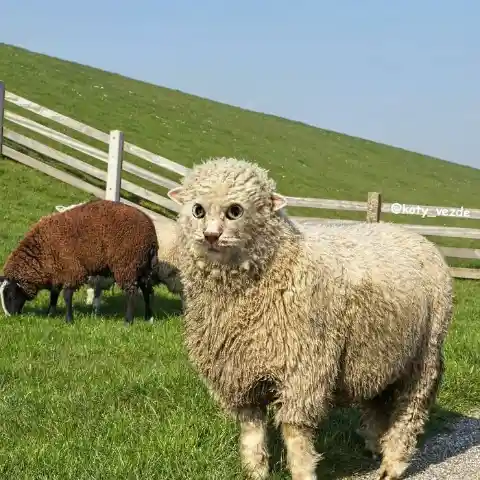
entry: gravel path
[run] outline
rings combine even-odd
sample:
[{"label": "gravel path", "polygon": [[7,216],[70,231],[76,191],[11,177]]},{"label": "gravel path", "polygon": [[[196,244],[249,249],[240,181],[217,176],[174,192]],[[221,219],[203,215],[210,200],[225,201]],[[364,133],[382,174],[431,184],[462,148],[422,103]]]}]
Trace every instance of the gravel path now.
[{"label": "gravel path", "polygon": [[[450,431],[438,435],[429,439],[415,457],[403,479],[408,480],[480,480],[480,411],[453,423]],[[350,478],[353,480],[376,480],[376,471]]]}]

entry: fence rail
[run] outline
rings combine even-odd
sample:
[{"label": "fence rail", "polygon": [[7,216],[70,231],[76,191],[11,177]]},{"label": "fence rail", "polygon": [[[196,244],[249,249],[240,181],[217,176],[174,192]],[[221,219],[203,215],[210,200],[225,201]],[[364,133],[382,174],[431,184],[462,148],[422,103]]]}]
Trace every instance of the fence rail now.
[{"label": "fence rail", "polygon": [[[154,192],[122,177],[122,172],[126,172],[150,183],[168,189],[178,186],[178,182],[124,160],[124,152],[181,177],[191,169],[125,141],[122,131],[114,130],[107,133],[61,114],[5,90],[4,84],[0,81],[0,150],[3,155],[95,196],[136,205],[156,218],[161,216],[155,212],[138,205],[120,196],[122,190],[155,204],[175,214],[179,211],[178,205],[167,197]],[[382,214],[397,213],[427,217],[449,217],[456,212],[450,207],[442,206],[402,204],[398,212],[399,204],[383,203],[379,192],[370,192],[366,201],[354,201],[287,196],[288,206],[295,207],[365,213],[367,222],[380,222]],[[402,226],[427,236],[433,236],[480,240],[480,229],[430,225],[402,224]],[[5,108],[7,102],[45,119],[61,125],[109,146],[105,151]],[[9,126],[20,127],[89,157],[106,165],[104,170],[18,132]],[[4,143],[4,139],[39,155],[101,181],[105,186],[101,188],[82,179]],[[452,258],[480,260],[480,249],[438,246],[444,256]],[[361,220],[344,220],[325,218],[292,216],[294,221],[307,228],[314,228],[321,224],[336,223],[355,223]],[[451,267],[452,275],[458,278],[480,279],[480,269]],[[480,209],[472,209],[462,219],[480,220]]]}]

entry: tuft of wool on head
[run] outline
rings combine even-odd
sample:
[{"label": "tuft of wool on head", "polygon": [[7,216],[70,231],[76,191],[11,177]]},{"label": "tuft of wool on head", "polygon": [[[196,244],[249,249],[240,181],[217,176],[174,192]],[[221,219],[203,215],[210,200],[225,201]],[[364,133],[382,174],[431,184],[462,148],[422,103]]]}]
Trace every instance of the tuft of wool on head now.
[{"label": "tuft of wool on head", "polygon": [[203,196],[211,194],[220,195],[229,192],[230,197],[236,196],[242,198],[247,198],[251,202],[260,207],[270,202],[270,198],[276,192],[276,182],[269,176],[268,171],[256,164],[240,159],[223,157],[209,159],[193,167],[191,173],[184,177],[182,184],[184,201],[192,200],[196,196]]}]

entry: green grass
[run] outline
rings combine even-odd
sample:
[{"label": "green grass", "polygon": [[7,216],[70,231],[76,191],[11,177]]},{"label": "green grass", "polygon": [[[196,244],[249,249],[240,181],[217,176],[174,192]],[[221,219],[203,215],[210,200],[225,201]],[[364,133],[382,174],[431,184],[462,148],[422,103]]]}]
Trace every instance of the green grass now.
[{"label": "green grass", "polygon": [[[84,288],[75,297],[75,325],[65,326],[62,308],[57,318],[45,318],[41,312],[48,304],[48,294],[44,292],[17,318],[0,317],[2,332],[0,336],[0,444],[0,477],[11,479],[206,479],[240,479],[236,425],[221,414],[188,363],[183,345],[179,300],[158,287],[156,299],[157,322],[153,325],[142,323],[142,302],[138,302],[136,322],[130,330],[123,326],[124,298],[117,289],[105,295],[102,318],[93,318],[84,304]],[[363,200],[369,190],[382,191],[385,201],[480,207],[478,193],[480,171],[269,116],[245,111],[74,64],[0,45],[0,77],[11,91],[106,131],[117,127],[125,131],[127,140],[184,164],[213,155],[242,155],[269,167],[283,194]],[[447,371],[428,430],[429,434],[445,426],[445,420],[467,413],[479,404],[480,388],[480,282],[456,281],[455,316],[446,347]],[[32,223],[53,210],[55,205],[74,203],[90,197],[38,172],[0,157],[0,259],[2,263]],[[374,466],[363,454],[360,440],[352,433],[358,420],[354,411],[333,411],[320,434],[318,448],[326,454],[320,469],[325,478],[337,479]],[[472,227],[473,221],[429,220]],[[278,447],[275,479],[290,478],[278,465]],[[305,215],[310,211],[297,209],[294,213]]]},{"label": "green grass", "polygon": [[[45,318],[42,313],[48,303],[48,293],[43,291],[26,309],[22,316],[13,318],[0,317],[2,328],[0,339],[0,442],[0,477],[20,479],[94,479],[237,479],[242,479],[237,452],[237,429],[235,424],[221,414],[188,363],[183,343],[179,299],[158,287],[155,303],[157,322],[153,325],[142,323],[142,302],[137,303],[137,317],[132,329],[123,326],[124,297],[116,290],[105,293],[102,318],[93,318],[84,303],[85,289],[75,295],[75,325],[65,325],[62,299],[58,318]],[[477,405],[480,395],[480,289],[477,281],[456,281],[456,315],[446,345],[447,372],[429,428],[430,433],[443,428],[446,420],[468,412]],[[0,193],[2,200],[0,219],[0,258],[5,258],[30,225],[43,215],[52,211],[55,204],[76,202],[84,198],[81,193],[59,184],[48,177],[9,160],[0,158]],[[327,455],[320,469],[329,478],[340,478],[353,472],[371,469],[374,465],[363,455],[361,441],[352,433],[358,421],[355,411],[333,411],[319,437],[318,446]],[[279,466],[279,451],[277,443],[277,468],[276,479],[290,478]]]}]

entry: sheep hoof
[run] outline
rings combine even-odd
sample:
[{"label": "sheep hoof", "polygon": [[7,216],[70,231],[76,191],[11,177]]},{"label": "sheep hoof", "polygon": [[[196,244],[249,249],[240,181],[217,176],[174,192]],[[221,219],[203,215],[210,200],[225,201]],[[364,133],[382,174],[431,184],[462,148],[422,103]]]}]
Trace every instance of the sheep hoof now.
[{"label": "sheep hoof", "polygon": [[145,320],[147,322],[145,323],[153,324],[154,322],[154,318],[153,316],[151,317],[150,318]]},{"label": "sheep hoof", "polygon": [[406,468],[406,464],[401,462],[395,464],[387,463],[386,465],[384,461],[384,465],[381,466],[377,476],[376,480],[399,480]]}]

